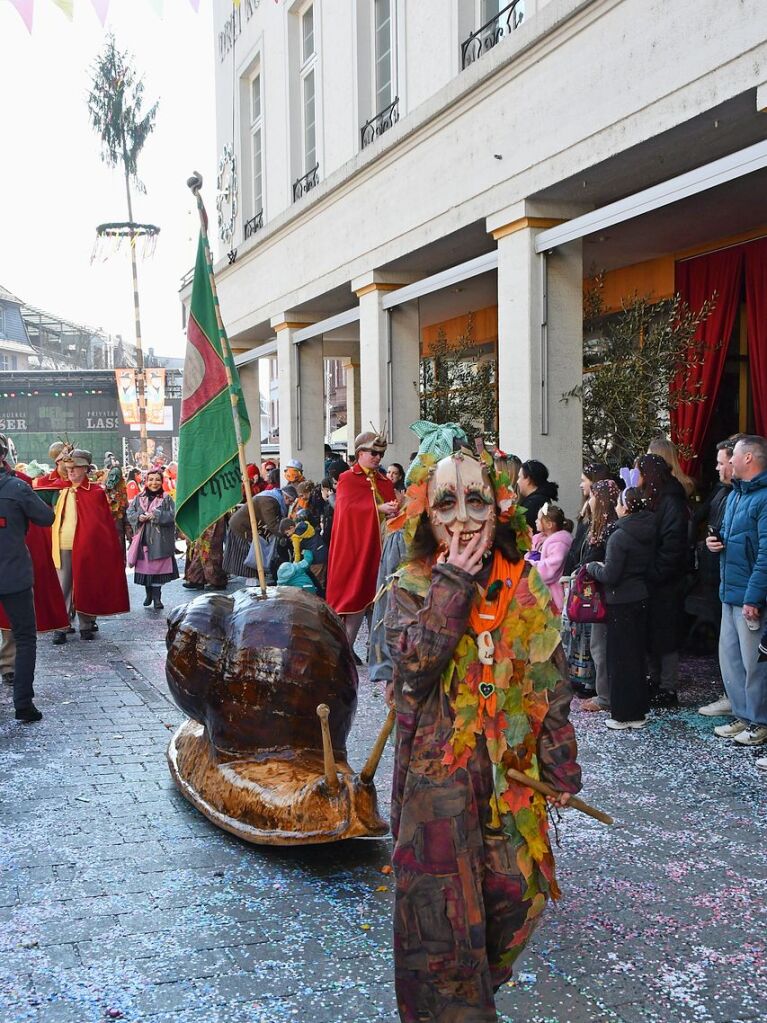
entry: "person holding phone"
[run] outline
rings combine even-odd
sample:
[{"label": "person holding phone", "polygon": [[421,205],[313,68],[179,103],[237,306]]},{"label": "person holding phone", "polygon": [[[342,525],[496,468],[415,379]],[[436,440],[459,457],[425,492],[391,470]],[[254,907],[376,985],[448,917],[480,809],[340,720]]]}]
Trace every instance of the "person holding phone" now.
[{"label": "person holding phone", "polygon": [[[721,442],[717,445],[716,466],[719,482],[697,516],[697,524],[707,520],[706,540],[710,538],[721,544],[722,540],[721,529],[724,517],[727,499],[732,490],[732,456],[737,435]],[[719,602],[719,568],[720,554],[708,548],[706,541],[699,544],[697,556],[700,584],[710,596],[712,603],[714,599],[712,589],[716,590],[716,601]],[[720,698],[699,708],[699,714],[711,717],[732,715],[732,706],[729,698],[724,691]]]},{"label": "person holding phone", "polygon": [[746,747],[767,744],[767,663],[759,661],[759,646],[767,594],[767,439],[755,435],[741,437],[735,445],[732,457],[733,493],[728,497],[719,539],[710,535],[706,542],[709,551],[720,554],[722,615],[719,646],[719,661],[726,692],[731,700],[734,721],[715,727],[714,734]]}]

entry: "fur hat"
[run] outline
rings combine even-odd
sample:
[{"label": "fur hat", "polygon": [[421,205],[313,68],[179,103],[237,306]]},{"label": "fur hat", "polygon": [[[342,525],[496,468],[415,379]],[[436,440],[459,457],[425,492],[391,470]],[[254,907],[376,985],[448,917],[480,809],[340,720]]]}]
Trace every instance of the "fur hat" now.
[{"label": "fur hat", "polygon": [[83,449],[73,449],[68,454],[64,460],[71,465],[89,468],[92,462],[92,457],[91,453]]},{"label": "fur hat", "polygon": [[368,450],[379,453],[383,455],[387,447],[387,442],[384,436],[380,433],[376,431],[366,431],[355,436],[354,447],[355,454],[362,450]]}]

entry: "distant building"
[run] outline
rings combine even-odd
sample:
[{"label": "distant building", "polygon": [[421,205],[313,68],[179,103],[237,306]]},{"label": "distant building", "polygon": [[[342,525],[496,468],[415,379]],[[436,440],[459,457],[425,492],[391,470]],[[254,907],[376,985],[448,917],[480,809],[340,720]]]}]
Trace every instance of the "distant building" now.
[{"label": "distant building", "polygon": [[[0,285],[0,371],[51,370],[71,371],[82,370],[106,370],[137,366],[137,350],[135,346],[124,341],[120,334],[112,335],[98,329],[74,322],[26,303]],[[157,356],[150,346],[144,353],[145,366],[150,367],[183,368],[183,360]]]},{"label": "distant building", "polygon": [[0,285],[0,371],[23,371],[28,368],[30,356],[35,356],[21,312],[22,301]]}]

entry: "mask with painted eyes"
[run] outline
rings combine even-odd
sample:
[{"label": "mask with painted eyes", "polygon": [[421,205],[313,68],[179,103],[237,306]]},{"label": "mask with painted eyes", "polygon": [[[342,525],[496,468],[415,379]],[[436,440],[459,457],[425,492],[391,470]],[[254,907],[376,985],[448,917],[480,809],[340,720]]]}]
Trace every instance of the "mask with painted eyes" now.
[{"label": "mask with painted eyes", "polygon": [[449,549],[453,535],[457,532],[460,537],[460,549],[464,548],[472,539],[476,532],[486,528],[488,548],[492,546],[495,533],[496,517],[496,505],[495,496],[488,472],[480,462],[462,452],[457,452],[439,461],[428,482],[428,516],[435,538],[442,549]]}]

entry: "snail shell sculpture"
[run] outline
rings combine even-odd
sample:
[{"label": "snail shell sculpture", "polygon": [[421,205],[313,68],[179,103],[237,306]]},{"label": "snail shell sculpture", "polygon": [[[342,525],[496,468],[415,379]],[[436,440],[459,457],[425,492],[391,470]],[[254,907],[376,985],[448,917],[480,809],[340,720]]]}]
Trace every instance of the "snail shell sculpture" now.
[{"label": "snail shell sculpture", "polygon": [[216,825],[254,843],[282,845],[328,842],[352,837],[384,835],[388,829],[378,812],[373,776],[393,720],[388,720],[363,771],[357,776],[347,764],[346,743],[357,704],[357,672],[342,623],[324,602],[308,591],[284,587],[263,601],[252,588],[229,594],[205,594],[174,610],[168,620],[166,675],[172,696],[189,717],[172,736],[167,755],[171,773],[182,794]]}]

